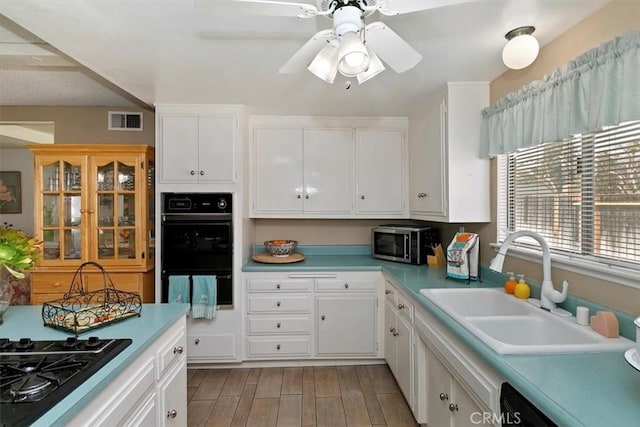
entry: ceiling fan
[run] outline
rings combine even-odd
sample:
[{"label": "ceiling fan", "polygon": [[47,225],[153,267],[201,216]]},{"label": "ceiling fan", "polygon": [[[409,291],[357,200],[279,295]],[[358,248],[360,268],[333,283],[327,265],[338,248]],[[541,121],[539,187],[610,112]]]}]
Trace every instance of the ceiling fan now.
[{"label": "ceiling fan", "polygon": [[323,16],[333,20],[333,27],[316,33],[279,69],[279,73],[284,74],[296,73],[306,68],[319,78],[332,84],[338,72],[347,77],[356,77],[359,83],[363,83],[385,70],[382,60],[398,74],[413,68],[423,58],[419,53],[383,22],[378,21],[365,24],[365,19],[375,12],[388,16],[392,16],[468,2],[475,0],[317,0],[317,7],[310,4],[267,0],[232,0],[236,5],[242,4],[247,11],[255,14],[301,18],[305,19]]}]

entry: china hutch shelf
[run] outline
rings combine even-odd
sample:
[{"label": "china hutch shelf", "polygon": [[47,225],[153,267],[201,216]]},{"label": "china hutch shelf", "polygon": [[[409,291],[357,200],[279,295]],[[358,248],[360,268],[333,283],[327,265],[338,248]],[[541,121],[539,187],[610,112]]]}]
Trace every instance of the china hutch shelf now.
[{"label": "china hutch shelf", "polygon": [[[69,289],[75,271],[83,262],[94,261],[102,265],[108,273],[117,289],[140,293],[144,302],[154,302],[153,270],[155,253],[154,204],[155,167],[153,147],[142,145],[122,145],[110,144],[98,145],[56,144],[47,146],[29,146],[34,155],[35,176],[34,201],[35,236],[43,242],[43,252],[31,276],[31,303],[36,304],[62,297]],[[103,286],[103,279],[97,268],[95,273],[89,271],[83,279],[88,291],[97,290]]]}]

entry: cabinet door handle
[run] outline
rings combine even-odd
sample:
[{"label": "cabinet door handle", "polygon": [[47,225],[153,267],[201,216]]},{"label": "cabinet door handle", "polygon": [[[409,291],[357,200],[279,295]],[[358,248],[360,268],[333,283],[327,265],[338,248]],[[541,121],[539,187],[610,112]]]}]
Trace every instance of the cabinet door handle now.
[{"label": "cabinet door handle", "polygon": [[398,305],[398,309],[402,310],[403,309],[405,308],[405,305],[401,303],[399,304]]},{"label": "cabinet door handle", "polygon": [[394,337],[398,336],[399,334],[400,336],[400,333],[396,331],[394,331],[393,334]]},{"label": "cabinet door handle", "polygon": [[196,174],[197,173],[193,170],[191,170],[190,172],[190,176],[191,174],[192,176]]},{"label": "cabinet door handle", "polygon": [[280,307],[281,306],[281,302],[279,301],[277,301],[276,304],[277,307]]},{"label": "cabinet door handle", "polygon": [[392,292],[388,289],[385,290],[385,295],[388,295]]},{"label": "cabinet door handle", "polygon": [[364,200],[365,199],[365,195],[361,195],[361,199]]},{"label": "cabinet door handle", "polygon": [[450,413],[451,412],[455,412],[459,410],[457,404],[451,403],[449,406]]},{"label": "cabinet door handle", "polygon": [[394,333],[396,329],[394,327],[390,327],[389,332]]},{"label": "cabinet door handle", "polygon": [[449,398],[447,393],[440,393],[439,395],[439,399],[442,401],[448,400]]},{"label": "cabinet door handle", "polygon": [[348,289],[349,288],[349,284],[347,283],[344,284],[345,289]]},{"label": "cabinet door handle", "polygon": [[305,199],[309,199],[311,197],[308,195],[309,194],[305,195]]},{"label": "cabinet door handle", "polygon": [[204,174],[205,174],[203,170],[202,170],[199,172],[200,176],[204,176]]},{"label": "cabinet door handle", "polygon": [[200,342],[199,338],[198,340],[197,338],[194,342],[195,345],[198,345]]},{"label": "cabinet door handle", "polygon": [[321,320],[325,321],[324,320],[326,319],[326,316],[325,315],[321,315]]},{"label": "cabinet door handle", "polygon": [[276,326],[278,329],[281,328],[281,323],[277,323]]},{"label": "cabinet door handle", "polygon": [[173,352],[174,354],[178,353],[176,354],[182,354],[183,352],[183,347],[181,346],[177,346],[179,347],[174,347]]},{"label": "cabinet door handle", "polygon": [[301,195],[299,193],[297,196],[297,199],[301,199]]},{"label": "cabinet door handle", "polygon": [[280,289],[281,287],[282,286],[278,283],[276,286],[277,289]]},{"label": "cabinet door handle", "polygon": [[276,349],[279,350],[280,350],[281,346],[280,344],[277,344]]},{"label": "cabinet door handle", "polygon": [[176,418],[177,414],[177,411],[175,409],[167,412],[167,418]]}]

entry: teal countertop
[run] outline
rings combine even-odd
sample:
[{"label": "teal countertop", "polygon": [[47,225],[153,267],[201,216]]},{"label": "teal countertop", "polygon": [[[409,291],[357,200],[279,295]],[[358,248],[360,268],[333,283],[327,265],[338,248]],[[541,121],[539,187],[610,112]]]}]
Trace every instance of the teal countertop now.
[{"label": "teal countertop", "polygon": [[[331,255],[329,249],[319,251],[312,247],[309,251],[302,250],[305,255],[305,261],[289,264],[262,264],[250,261],[242,269],[247,272],[305,271],[382,271],[400,285],[421,306],[443,323],[446,327],[486,361],[493,369],[516,388],[531,402],[560,426],[625,426],[640,425],[640,373],[626,363],[623,352],[595,353],[574,353],[546,355],[499,355],[421,294],[418,290],[426,288],[461,287],[501,287],[505,276],[482,268],[483,283],[446,279],[446,269],[437,267],[417,266],[372,259],[364,248],[351,248],[346,251]],[[621,334],[634,341],[633,316],[616,311],[621,327]],[[570,296],[563,307],[574,312],[577,305],[588,305],[592,311],[606,307]],[[533,297],[539,296],[539,285],[530,282]]]},{"label": "teal countertop", "polygon": [[[94,335],[103,338],[131,338],[133,343],[110,361],[32,425],[34,427],[64,425],[98,394],[129,365],[166,330],[181,317],[185,315],[189,308],[188,304],[143,304],[141,316],[127,319],[82,335],[80,337],[86,337]],[[34,340],[63,340],[72,335],[43,325],[41,313],[41,306],[10,306],[4,317],[4,322],[0,327],[0,337],[8,338],[15,340],[24,337],[28,337]]]}]

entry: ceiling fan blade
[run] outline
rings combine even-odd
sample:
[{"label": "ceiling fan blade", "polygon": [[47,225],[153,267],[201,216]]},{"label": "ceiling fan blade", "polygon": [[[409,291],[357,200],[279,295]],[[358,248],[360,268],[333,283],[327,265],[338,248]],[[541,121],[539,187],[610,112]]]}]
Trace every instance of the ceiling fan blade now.
[{"label": "ceiling fan blade", "polygon": [[393,16],[403,14],[453,5],[475,1],[476,0],[380,0],[376,6],[381,14],[389,16]]},{"label": "ceiling fan blade", "polygon": [[278,71],[281,74],[290,74],[306,70],[313,59],[326,44],[330,40],[334,38],[333,29],[327,29],[317,33],[302,46]]},{"label": "ceiling fan blade", "polygon": [[213,8],[216,13],[238,13],[258,15],[271,16],[310,18],[317,16],[318,10],[315,6],[308,4],[266,0],[194,0],[195,5],[201,7]]},{"label": "ceiling fan blade", "polygon": [[421,54],[412,47],[396,33],[392,30],[384,23],[379,21],[371,23],[366,26],[366,42],[384,62],[386,62],[396,73],[401,73],[412,68],[422,60]]}]

